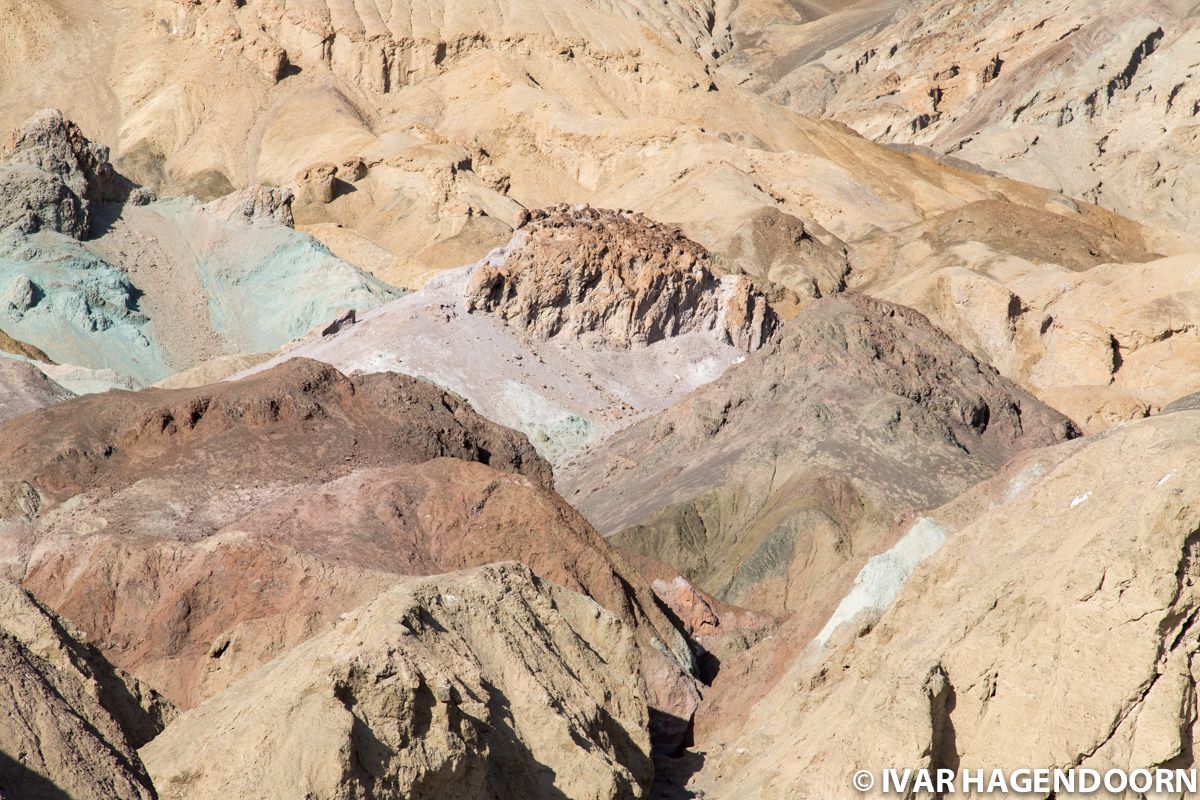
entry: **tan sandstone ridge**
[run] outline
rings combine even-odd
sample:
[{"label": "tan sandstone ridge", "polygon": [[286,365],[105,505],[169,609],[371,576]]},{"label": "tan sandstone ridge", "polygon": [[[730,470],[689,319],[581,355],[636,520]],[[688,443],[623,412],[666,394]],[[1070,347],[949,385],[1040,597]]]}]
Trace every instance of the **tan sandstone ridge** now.
[{"label": "tan sandstone ridge", "polygon": [[1062,0],[1035,4],[941,0],[897,3],[870,31],[828,52],[791,52],[778,41],[745,59],[758,73],[755,86],[799,112],[831,117],[878,141],[917,145],[1080,198],[1099,203],[1129,217],[1184,232],[1194,231],[1196,218],[1190,200],[1198,188],[1192,162],[1198,151],[1194,121],[1200,99],[1193,82],[1198,16],[1187,0],[1140,0],[1133,2]]},{"label": "tan sandstone ridge", "polygon": [[0,795],[17,800],[58,800],[67,796],[79,800],[152,800],[158,796],[135,750],[159,734],[174,710],[145,685],[116,670],[62,621],[17,585],[0,580],[0,766]]},{"label": "tan sandstone ridge", "polygon": [[631,634],[617,619],[589,599],[541,582],[521,564],[504,564],[432,578],[404,580],[366,605],[341,616],[330,630],[294,648],[183,716],[141,751],[163,800],[205,800],[231,797],[327,800],[395,797],[422,798],[567,797],[582,800],[617,800],[644,797],[652,775],[647,711],[637,680],[637,655]]},{"label": "tan sandstone ridge", "polygon": [[299,356],[327,362],[346,372],[391,370],[421,376],[466,398],[481,414],[526,433],[542,455],[556,463],[587,442],[595,440],[675,401],[722,374],[725,369],[768,341],[779,321],[769,301],[746,276],[720,275],[714,255],[676,230],[633,212],[563,206],[533,211],[509,242],[476,264],[444,272],[419,291],[361,315],[351,314],[286,348],[258,370]]},{"label": "tan sandstone ridge", "polygon": [[[709,718],[700,729],[698,746],[707,753],[694,785],[712,797],[821,798],[850,795],[849,778],[855,769],[1068,767],[1121,768],[1186,767],[1195,761],[1196,703],[1197,507],[1189,475],[1200,457],[1195,445],[1200,419],[1196,412],[1180,412],[1125,425],[1101,435],[1022,455],[1000,474],[930,515],[929,524],[944,527],[944,544],[910,563],[912,575],[882,609],[862,602],[863,591],[883,573],[866,569],[833,620],[842,623],[814,642],[798,639],[781,680],[755,704],[743,722]],[[754,688],[729,687],[743,707],[753,702]]]},{"label": "tan sandstone ridge", "polygon": [[1107,229],[1091,224],[1087,207],[1061,197],[1048,216],[992,201],[972,204],[894,232],[876,234],[860,240],[851,260],[850,288],[917,308],[982,360],[1093,431],[1156,411],[1175,398],[1200,388],[1189,365],[1197,355],[1194,257],[1164,257],[1146,252],[1147,240],[1131,225]]},{"label": "tan sandstone ridge", "polygon": [[[155,0],[68,1],[34,10],[12,0],[3,7],[13,43],[0,62],[0,125],[14,126],[39,107],[54,104],[114,145],[114,162],[124,173],[164,194],[190,193],[208,199],[260,183],[296,189],[296,224],[328,239],[333,250],[395,284],[412,288],[432,271],[471,262],[508,239],[524,210],[564,201],[649,211],[751,274],[779,273],[797,298],[838,281],[829,273],[846,243],[876,228],[893,229],[974,201],[997,198],[1039,210],[1049,193],[871,144],[837,124],[804,119],[721,74],[719,63],[737,48],[738,16],[729,5],[705,0],[595,4],[573,0],[549,8],[523,0],[507,0],[492,6],[433,0],[382,8],[339,0],[244,3]],[[737,244],[765,224],[783,231],[765,252]],[[30,91],[28,75],[61,74]]]},{"label": "tan sandstone ridge", "polygon": [[699,700],[685,639],[658,607],[649,587],[552,488],[550,468],[521,435],[480,418],[463,401],[423,381],[389,373],[347,378],[324,364],[296,360],[246,379],[194,389],[85,396],[26,417],[0,435],[0,458],[6,464],[0,494],[4,569],[94,638],[113,662],[148,680],[181,706],[189,708],[275,655],[326,629],[337,614],[368,601],[401,575],[434,574],[517,557],[547,579],[596,599],[629,626],[638,640],[640,681],[655,712],[655,735],[678,741]]},{"label": "tan sandstone ridge", "polygon": [[702,589],[723,600],[770,613],[820,607],[822,592],[858,559],[876,550],[894,523],[907,511],[938,506],[987,476],[1019,451],[1055,443],[1076,434],[1073,424],[982,364],[912,310],[848,293],[819,301],[783,327],[770,344],[676,405],[580,453],[559,476],[565,496],[612,540],[642,555],[667,562]]}]

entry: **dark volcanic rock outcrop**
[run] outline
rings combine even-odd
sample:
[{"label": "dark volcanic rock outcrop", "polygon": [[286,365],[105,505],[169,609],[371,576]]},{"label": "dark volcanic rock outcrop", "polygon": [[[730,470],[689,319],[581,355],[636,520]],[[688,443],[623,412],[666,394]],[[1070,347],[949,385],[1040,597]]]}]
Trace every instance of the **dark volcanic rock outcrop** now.
[{"label": "dark volcanic rock outcrop", "polygon": [[679,404],[628,429],[584,454],[564,473],[565,495],[601,530],[638,553],[671,563],[693,582],[722,599],[764,612],[803,608],[824,579],[875,548],[904,511],[933,507],[987,476],[1017,451],[1055,443],[1076,434],[1072,423],[981,363],[912,310],[854,294],[820,300],[787,325],[768,346]]},{"label": "dark volcanic rock outcrop", "polygon": [[26,233],[47,228],[80,240],[89,234],[91,222],[91,202],[126,199],[133,187],[129,182],[117,174],[109,162],[108,148],[89,141],[77,126],[56,110],[48,109],[34,116],[21,128],[13,132],[2,153],[3,161],[0,165],[0,230],[17,223]]},{"label": "dark volcanic rock outcrop", "polygon": [[695,330],[710,331],[718,339],[746,350],[758,349],[771,335],[778,321],[765,299],[744,276],[715,276],[708,251],[676,230],[652,221],[640,214],[584,207],[560,206],[535,212],[511,245],[483,262],[473,273],[467,287],[467,309],[494,312],[535,339],[573,338],[587,346],[629,349]]}]

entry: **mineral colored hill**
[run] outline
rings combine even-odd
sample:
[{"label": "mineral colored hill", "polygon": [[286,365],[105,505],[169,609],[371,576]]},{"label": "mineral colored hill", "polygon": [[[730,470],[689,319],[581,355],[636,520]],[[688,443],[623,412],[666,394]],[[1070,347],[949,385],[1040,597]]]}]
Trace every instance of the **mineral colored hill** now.
[{"label": "mineral colored hill", "polygon": [[557,461],[587,441],[600,437],[672,402],[719,376],[727,367],[767,341],[779,323],[768,302],[745,276],[718,276],[711,253],[676,230],[630,212],[563,206],[534,212],[508,244],[476,264],[443,273],[419,291],[358,317],[356,324],[336,327],[327,335],[309,337],[286,349],[270,365],[297,356],[319,359],[346,371],[392,369],[426,378],[465,397],[482,414],[524,432],[547,458]]},{"label": "mineral colored hill", "polygon": [[405,579],[364,606],[341,616],[329,631],[296,647],[183,716],[141,752],[163,800],[216,800],[229,797],[288,798],[406,797],[415,798],[569,797],[614,800],[645,797],[652,775],[645,703],[637,679],[637,652],[629,631],[592,601],[540,581],[522,565],[505,564],[427,579]]},{"label": "mineral colored hill", "polygon": [[108,160],[108,149],[88,141],[79,127],[55,110],[39,112],[14,132],[0,159],[0,324],[9,336],[37,348],[22,355],[111,371],[138,382],[151,382],[216,356],[275,348],[306,332],[344,306],[371,307],[398,294],[338,259],[306,236],[291,229],[291,191],[252,187],[204,206],[189,200],[158,200],[117,173]]},{"label": "mineral colored hill", "polygon": [[688,646],[657,605],[647,584],[552,490],[550,469],[521,435],[480,418],[461,400],[417,379],[389,373],[347,378],[324,364],[297,359],[247,379],[196,389],[118,393],[80,398],[24,418],[3,434],[5,569],[91,634],[115,663],[150,680],[183,707],[195,704],[269,658],[325,629],[337,614],[367,601],[401,574],[432,574],[518,557],[548,579],[586,594],[613,611],[637,637],[642,676],[660,728],[678,737],[698,702]]},{"label": "mineral colored hill", "polygon": [[0,738],[0,791],[6,797],[34,800],[57,800],[66,796],[83,800],[109,800],[115,797],[150,800],[157,796],[135,750],[160,733],[174,711],[145,685],[119,672],[25,591],[6,581],[0,581]]},{"label": "mineral colored hill", "polygon": [[[740,725],[701,734],[697,745],[708,754],[696,785],[715,797],[821,798],[862,764],[896,764],[935,768],[997,763],[1103,769],[1190,764],[1196,758],[1195,677],[1197,590],[1197,506],[1191,474],[1200,462],[1196,445],[1200,414],[1181,412],[1125,425],[1104,435],[1024,454],[1000,474],[930,515],[949,531],[944,544],[917,567],[883,616],[842,614],[844,633],[800,659],[793,650],[785,674]],[[744,681],[735,708],[745,709],[756,689]]]},{"label": "mineral colored hill", "polygon": [[764,611],[799,610],[838,567],[875,550],[900,512],[936,506],[990,474],[1014,454],[1077,435],[1073,424],[982,364],[912,310],[851,294],[820,300],[784,327],[770,344],[682,402],[580,454],[562,473],[563,493],[604,533],[639,553],[672,564],[697,585],[724,600]]}]

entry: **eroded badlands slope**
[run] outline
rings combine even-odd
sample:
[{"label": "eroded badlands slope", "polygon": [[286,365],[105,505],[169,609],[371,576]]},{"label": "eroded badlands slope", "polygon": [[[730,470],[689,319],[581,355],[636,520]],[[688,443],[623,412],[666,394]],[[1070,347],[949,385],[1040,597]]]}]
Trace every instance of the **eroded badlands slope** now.
[{"label": "eroded badlands slope", "polygon": [[[890,230],[974,201],[997,198],[1039,210],[1048,193],[1000,179],[951,169],[925,158],[869,144],[839,125],[801,118],[720,73],[717,62],[733,48],[739,24],[723,3],[565,2],[549,7],[514,1],[484,7],[442,1],[385,5],[334,1],[249,3],[111,0],[98,4],[70,0],[34,11],[10,0],[5,7],[15,44],[0,61],[4,87],[29,86],[27,76],[77,68],[63,59],[63,51],[85,54],[92,71],[71,81],[40,82],[38,92],[6,90],[0,125],[15,126],[41,106],[56,105],[112,146],[119,170],[164,195],[193,194],[206,200],[261,183],[295,189],[297,223],[328,242],[335,252],[395,285],[416,289],[433,271],[472,262],[508,240],[523,210],[564,202],[640,210],[675,225],[722,257],[738,258],[751,275],[778,271],[801,297],[829,289],[828,260],[812,267],[801,254],[813,239],[838,254],[843,244],[878,228]],[[743,243],[764,225],[784,233],[762,252]]]},{"label": "eroded badlands slope", "polygon": [[652,775],[645,703],[637,679],[637,653],[631,634],[617,619],[586,598],[540,581],[523,565],[503,564],[434,578],[402,580],[369,603],[338,618],[331,630],[303,643],[184,715],[141,751],[162,799],[205,800],[238,796],[262,798],[316,798],[387,797],[426,798],[563,797],[611,800],[645,797]]},{"label": "eroded badlands slope", "polygon": [[878,27],[802,66],[788,69],[787,56],[778,50],[757,52],[751,62],[762,71],[757,84],[771,97],[803,113],[838,119],[877,141],[917,145],[1111,208],[1128,217],[1182,231],[1194,230],[1197,175],[1191,164],[1198,152],[1195,119],[1200,102],[1194,79],[1199,17],[1189,1],[1088,2],[1059,0],[1045,3],[939,1],[901,3]]},{"label": "eroded badlands slope", "polygon": [[[886,613],[845,614],[840,634],[822,645],[800,637],[785,662],[782,677],[766,695],[743,678],[724,687],[738,698],[700,728],[698,747],[708,754],[695,785],[713,796],[822,798],[864,764],[895,764],[904,768],[977,768],[999,764],[1130,769],[1188,765],[1195,759],[1196,552],[1198,521],[1191,475],[1196,466],[1197,412],[1180,412],[1122,426],[1109,433],[1022,455],[1000,474],[930,515],[946,529],[945,543],[918,566]],[[743,722],[734,721],[758,694],[761,698]]]},{"label": "eroded badlands slope", "polygon": [[146,679],[183,707],[193,706],[266,660],[327,628],[338,614],[371,599],[402,575],[441,573],[501,560],[521,559],[544,578],[593,597],[629,626],[638,643],[640,679],[665,735],[680,736],[698,701],[689,648],[639,576],[553,491],[550,469],[522,435],[485,420],[459,399],[425,382],[391,373],[347,378],[325,364],[295,360],[244,380],[196,389],[96,395],[73,400],[17,420],[0,435],[0,527],[5,571],[95,638],[113,662]]},{"label": "eroded badlands slope", "polygon": [[937,506],[984,478],[1018,452],[1059,442],[1076,434],[1073,425],[963,350],[915,311],[849,293],[820,301],[783,327],[774,341],[683,401],[579,454],[560,477],[564,495],[602,531],[637,553],[672,564],[697,585],[724,600],[771,613],[811,608],[846,565],[878,548],[894,524],[909,511]]},{"label": "eroded badlands slope", "polygon": [[175,711],[144,684],[115,669],[75,631],[17,585],[0,580],[0,788],[6,797],[51,800],[68,797],[80,800],[109,800],[114,797],[148,800],[158,797],[135,750],[160,733]]}]

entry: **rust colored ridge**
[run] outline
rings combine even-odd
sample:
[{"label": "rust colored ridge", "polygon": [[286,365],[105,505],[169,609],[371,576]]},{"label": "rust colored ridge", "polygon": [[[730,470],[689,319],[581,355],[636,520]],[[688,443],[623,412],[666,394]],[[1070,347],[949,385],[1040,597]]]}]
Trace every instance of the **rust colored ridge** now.
[{"label": "rust colored ridge", "polygon": [[476,268],[466,289],[468,310],[496,313],[513,326],[542,341],[560,337],[579,340],[584,346],[629,349],[694,331],[707,331],[720,340],[748,351],[758,349],[773,333],[779,321],[765,298],[745,276],[716,276],[710,252],[677,229],[655,222],[639,213],[563,205],[532,212],[510,246],[493,254]]},{"label": "rust colored ridge", "polygon": [[[25,584],[46,602],[104,643],[112,661],[149,681],[182,707],[194,705],[267,659],[326,628],[338,614],[371,598],[401,575],[432,575],[507,560],[520,560],[548,580],[591,597],[627,624],[637,637],[652,706],[670,705],[673,692],[686,703],[662,709],[686,719],[694,707],[683,639],[657,605],[647,583],[564,501],[529,478],[446,457],[422,463],[361,470],[320,486],[299,486],[259,505],[248,504],[202,542],[190,543],[153,535],[165,508],[175,502],[176,485],[140,486],[111,498],[77,497],[72,515],[41,520],[24,566]],[[142,502],[134,512],[126,510],[135,498]]]},{"label": "rust colored ridge", "polygon": [[144,479],[186,478],[187,485],[259,485],[300,480],[315,482],[332,479],[359,467],[419,462],[446,455],[489,464],[500,470],[522,473],[546,487],[552,486],[551,468],[533,449],[525,437],[478,416],[465,401],[417,378],[388,373],[347,377],[326,364],[298,358],[247,379],[192,389],[121,392],[79,398],[26,417],[19,424],[0,429],[0,458],[7,482],[24,481],[39,494],[44,507],[88,489],[114,492]]},{"label": "rust colored ridge", "polygon": [[640,680],[669,737],[678,743],[699,700],[686,640],[659,608],[647,583],[553,490],[551,470],[522,436],[478,416],[465,401],[416,378],[392,374],[346,376],[321,362],[299,359],[239,381],[193,389],[116,392],[82,398],[29,415],[17,425],[0,428],[0,515],[7,523],[0,567],[90,634],[111,660],[149,682],[187,708],[292,646],[326,630],[338,614],[369,600],[401,575],[436,574],[502,560],[521,560],[549,580],[589,595],[630,627],[638,644]]},{"label": "rust colored ridge", "polygon": [[24,342],[14,339],[4,332],[0,330],[0,352],[19,356],[44,363],[53,363],[49,357],[41,350]]}]

